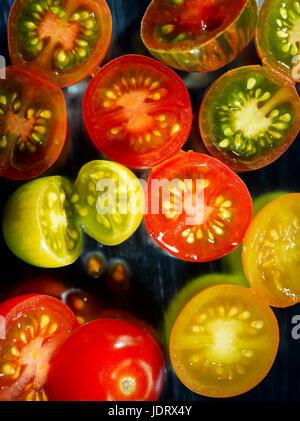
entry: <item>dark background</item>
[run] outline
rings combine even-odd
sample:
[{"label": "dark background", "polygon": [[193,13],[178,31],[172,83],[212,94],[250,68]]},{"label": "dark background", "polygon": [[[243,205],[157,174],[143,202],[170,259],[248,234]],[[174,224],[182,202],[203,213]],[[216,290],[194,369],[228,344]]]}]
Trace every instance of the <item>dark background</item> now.
[{"label": "dark background", "polygon": [[[60,269],[43,270],[29,266],[16,258],[7,248],[0,233],[0,299],[3,299],[12,286],[26,278],[49,275],[62,279],[72,286],[83,288],[99,296],[104,307],[115,307],[130,311],[136,315],[152,323],[157,327],[162,319],[163,311],[181,286],[197,275],[222,271],[222,265],[220,261],[209,263],[189,263],[178,260],[164,253],[152,240],[147,233],[143,223],[137,232],[122,245],[114,247],[104,247],[85,235],[84,251],[76,263],[68,267]],[[253,390],[241,396],[227,400],[277,401],[300,400],[300,338],[297,342],[291,337],[292,317],[300,313],[300,304],[288,309],[275,310],[280,328],[280,345],[276,360],[266,379]],[[100,154],[92,145],[83,127],[81,106],[83,94],[88,82],[88,80],[64,90],[68,108],[69,126],[68,142],[64,153],[58,162],[46,175],[56,174],[65,175],[74,179],[82,165],[90,160],[100,158]],[[120,55],[131,53],[149,55],[142,44],[139,33],[141,19],[150,0],[107,0],[113,19],[113,34],[110,48],[103,64]],[[292,192],[300,191],[299,165],[300,161],[300,146],[298,138],[282,157],[266,168],[241,175],[253,197],[267,192],[281,190]],[[129,290],[122,295],[114,295],[108,292],[102,279],[92,279],[86,275],[86,254],[95,251],[101,252],[108,262],[115,258],[124,260],[129,267],[131,278]],[[252,43],[234,62],[219,71],[206,74],[202,74],[178,72],[185,82],[189,90],[193,104],[195,119],[205,90],[219,75],[232,68],[243,65],[259,63]],[[167,382],[161,399],[165,401],[186,400],[212,400],[195,394],[187,389],[177,378],[169,366]],[[0,52],[10,64],[7,46],[7,17],[13,0],[1,0],[0,9]],[[0,178],[0,213],[9,195],[21,184]],[[192,148],[199,151],[203,150],[196,125],[184,149]]]}]

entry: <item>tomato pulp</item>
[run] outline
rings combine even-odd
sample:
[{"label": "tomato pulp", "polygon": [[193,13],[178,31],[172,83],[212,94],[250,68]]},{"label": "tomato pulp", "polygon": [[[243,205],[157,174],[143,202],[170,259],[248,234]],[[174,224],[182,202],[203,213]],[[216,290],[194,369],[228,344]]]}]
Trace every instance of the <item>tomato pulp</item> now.
[{"label": "tomato pulp", "polygon": [[186,305],[179,315],[172,329],[170,343],[170,356],[172,365],[178,377],[188,388],[201,395],[218,398],[235,396],[246,392],[262,381],[269,371],[275,359],[279,341],[279,330],[276,317],[265,301],[253,294],[250,289],[235,285],[218,285],[201,291]]},{"label": "tomato pulp", "polygon": [[153,0],[146,11],[141,26],[141,36],[145,45],[154,56],[168,65],[181,70],[206,72],[218,69],[233,60],[244,48],[250,41],[254,32],[258,13],[257,0]]},{"label": "tomato pulp", "polygon": [[103,67],[91,81],[86,91],[83,106],[84,119],[88,132],[96,147],[109,158],[131,168],[152,167],[172,156],[183,146],[191,130],[192,118],[191,104],[188,92],[183,82],[178,75],[166,66],[151,58],[135,55],[125,55],[114,60]]},{"label": "tomato pulp", "polygon": [[0,338],[0,401],[18,400],[35,401],[44,401],[48,399],[45,383],[51,359],[58,348],[66,339],[72,330],[78,326],[75,316],[68,307],[55,298],[49,296],[32,294],[16,297],[0,304],[0,315],[5,318],[5,338]]},{"label": "tomato pulp", "polygon": [[234,170],[242,171],[253,170],[263,167],[273,162],[283,154],[292,143],[298,134],[300,126],[300,100],[294,85],[278,73],[260,66],[247,66],[234,69],[224,74],[209,88],[202,103],[199,114],[199,126],[204,143],[211,154],[222,161]]},{"label": "tomato pulp", "polygon": [[67,115],[64,97],[60,89],[53,84],[40,79],[33,75],[13,67],[7,67],[6,72],[6,79],[0,79],[0,175],[12,179],[28,179],[38,176],[48,169],[58,158],[65,142],[67,129]]},{"label": "tomato pulp", "polygon": [[105,55],[110,41],[112,26],[111,14],[105,0],[15,0],[9,16],[8,29],[8,36],[10,55],[12,61],[15,66],[23,68],[34,74],[38,74],[47,79],[52,81],[60,86],[68,86],[76,83],[93,73],[98,67]]},{"label": "tomato pulp", "polygon": [[260,211],[253,220],[246,233],[243,245],[243,265],[246,276],[255,292],[261,296],[271,305],[275,307],[287,307],[300,302],[300,284],[298,274],[300,266],[300,194],[298,193],[284,195],[271,202]]},{"label": "tomato pulp", "polygon": [[251,198],[246,186],[239,177],[223,164],[211,157],[193,152],[185,152],[177,155],[154,169],[149,178],[147,187],[148,209],[145,218],[147,229],[156,242],[164,249],[174,256],[187,261],[211,261],[223,256],[235,248],[242,240],[245,232],[251,220],[252,210]]}]

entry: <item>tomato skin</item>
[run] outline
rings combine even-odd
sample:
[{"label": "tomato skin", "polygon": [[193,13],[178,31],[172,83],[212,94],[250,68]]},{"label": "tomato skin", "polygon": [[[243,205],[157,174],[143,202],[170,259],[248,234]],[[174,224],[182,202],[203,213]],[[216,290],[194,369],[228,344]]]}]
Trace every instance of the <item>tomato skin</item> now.
[{"label": "tomato skin", "polygon": [[[52,361],[48,376],[47,387],[50,400],[59,401],[86,401],[157,400],[161,394],[164,378],[164,360],[159,347],[152,337],[142,328],[124,320],[110,319],[99,319],[99,320],[87,323],[75,331],[59,350]],[[134,378],[136,382],[134,391],[128,395],[121,393],[120,385],[124,377]]]},{"label": "tomato skin", "polygon": [[[6,67],[6,80],[0,80],[0,91],[2,83],[5,88],[16,89],[18,86],[23,97],[22,101],[30,105],[30,102],[34,103],[42,100],[44,106],[46,105],[51,108],[53,116],[46,146],[40,146],[31,159],[30,157],[24,162],[12,162],[13,156],[13,149],[11,149],[9,156],[6,152],[6,157],[2,161],[0,153],[0,176],[15,180],[27,180],[39,176],[55,163],[59,157],[65,144],[67,133],[67,114],[66,105],[63,93],[57,86],[52,83],[42,79],[34,74],[29,73],[21,69],[13,67]],[[39,95],[35,94],[38,90]],[[25,114],[24,108],[22,113]]]},{"label": "tomato skin", "polygon": [[[27,2],[23,0],[15,0],[10,12],[8,22],[8,41],[10,56],[13,63],[16,67],[20,67],[34,74],[38,72],[44,78],[50,80],[61,87],[65,87],[73,85],[77,83],[96,72],[105,55],[110,43],[112,28],[112,19],[110,10],[105,0],[91,0],[85,1],[90,9],[95,13],[99,20],[102,32],[98,35],[98,39],[91,55],[78,69],[64,74],[50,69],[50,58],[45,60],[45,58],[41,60],[37,59],[32,62],[23,57],[20,48],[20,43],[16,26],[24,5]],[[70,0],[75,10],[82,2],[76,0]]]},{"label": "tomato skin", "polygon": [[161,19],[160,12],[165,5],[162,0],[152,0],[146,11],[142,21],[141,32],[141,37],[144,44],[151,54],[159,60],[170,66],[180,70],[191,72],[206,72],[216,70],[231,62],[249,43],[254,33],[258,14],[258,5],[257,0],[246,0],[241,8],[240,12],[233,20],[229,11],[228,15],[227,23],[211,32],[211,36],[202,43],[201,41],[185,41],[178,43],[178,47],[170,47],[170,45],[154,41],[154,32],[153,23],[157,23]]},{"label": "tomato skin", "polygon": [[33,294],[27,294],[21,295],[14,297],[8,299],[0,303],[0,315],[4,317],[6,317],[9,312],[20,303],[22,303],[26,300],[33,297],[37,296],[40,294],[36,294],[32,293]]},{"label": "tomato skin", "polygon": [[[145,216],[145,222],[149,233],[159,246],[172,255],[182,260],[194,262],[205,262],[214,260],[224,256],[234,249],[242,240],[246,230],[251,221],[252,211],[252,204],[251,197],[247,188],[241,179],[227,167],[219,161],[209,156],[189,151],[190,152],[181,153],[170,159],[154,169],[151,174],[148,181],[146,194],[148,202],[148,212]],[[210,183],[207,189],[211,189],[207,195],[211,200],[209,206],[204,198],[204,222],[198,225],[208,232],[206,224],[206,220],[210,222],[209,213],[209,209],[212,205],[212,197],[216,196],[221,185],[223,186],[222,195],[226,193],[231,197],[231,203],[236,200],[236,206],[240,211],[236,209],[232,223],[235,226],[226,234],[216,239],[217,245],[211,243],[206,241],[206,246],[201,243],[191,243],[196,246],[190,248],[182,234],[190,225],[186,224],[182,218],[184,213],[180,216],[178,220],[168,220],[160,209],[158,214],[151,212],[152,206],[152,186],[153,180],[166,180],[190,178],[190,172],[202,171],[202,167],[208,168],[208,176]],[[206,208],[208,212],[208,216],[206,216]],[[198,176],[193,178],[199,178],[199,172]],[[205,191],[203,196],[206,197]]]},{"label": "tomato skin", "polygon": [[[186,305],[180,313],[173,326],[170,341],[170,359],[175,372],[184,385],[194,392],[204,396],[216,398],[227,398],[240,395],[247,392],[256,386],[266,377],[274,362],[278,350],[279,340],[279,329],[276,317],[264,299],[254,294],[252,290],[241,286],[220,284],[206,289],[194,296]],[[204,322],[197,321],[200,325],[199,336],[199,347],[195,347],[196,341],[194,336],[191,340],[195,340],[193,348],[188,348],[187,344],[191,337],[187,334],[189,326],[195,323],[195,315],[203,315],[203,311],[207,317]],[[207,369],[199,370],[199,365],[194,368],[187,360],[187,354],[181,353],[185,346],[191,357],[191,350],[200,354],[204,357],[201,362],[208,362],[212,369],[207,373]],[[255,363],[243,360],[241,349],[251,350],[253,354],[250,358],[257,358]],[[253,321],[258,320],[263,324],[254,334],[251,330]],[[223,373],[214,372],[214,367],[222,366],[225,371],[229,366],[230,370],[223,378]],[[213,328],[206,330],[209,322],[217,322]],[[237,309],[238,317],[229,313],[232,308]],[[238,312],[246,310],[246,320],[240,317],[243,313]],[[240,364],[244,367],[242,372],[240,368]],[[186,341],[182,344],[182,336]],[[239,322],[243,325],[238,327]],[[227,340],[232,335],[231,339]]]},{"label": "tomato skin", "polygon": [[[129,168],[151,168],[159,164],[177,153],[186,141],[190,133],[193,117],[191,103],[188,91],[180,77],[173,71],[162,63],[151,58],[139,55],[130,54],[114,59],[104,66],[100,70],[91,81],[86,90],[83,102],[83,114],[86,127],[90,137],[98,150],[111,160],[119,163]],[[119,71],[124,73],[129,69],[135,70],[135,68],[143,68],[152,73],[156,79],[161,77],[164,82],[163,89],[167,91],[168,97],[163,97],[158,103],[161,101],[165,104],[160,113],[163,114],[165,110],[172,109],[176,111],[176,123],[180,124],[180,129],[177,133],[167,136],[163,144],[152,146],[152,140],[150,143],[144,142],[150,149],[137,153],[132,150],[127,144],[124,146],[125,141],[117,142],[112,142],[104,132],[103,125],[99,127],[99,117],[105,126],[111,119],[115,125],[122,124],[118,120],[114,121],[113,110],[110,114],[106,114],[107,111],[101,111],[99,103],[100,103],[99,94],[103,88],[101,82],[110,76]],[[137,111],[135,108],[133,117],[133,121],[136,116]],[[130,87],[127,92],[136,90]],[[120,107],[116,107],[116,116]],[[153,108],[153,102],[148,104]],[[154,104],[158,109],[159,105]],[[148,100],[148,97],[142,105]]]},{"label": "tomato skin", "polygon": [[[201,136],[206,147],[210,154],[221,161],[235,171],[245,171],[256,170],[266,166],[277,160],[291,145],[296,138],[299,131],[300,123],[300,100],[295,86],[286,78],[276,71],[257,65],[250,65],[236,68],[225,73],[218,78],[208,89],[202,101],[199,111],[198,119]],[[260,74],[267,79],[277,84],[277,86],[285,89],[285,97],[292,105],[292,110],[294,114],[294,118],[293,123],[285,137],[276,145],[272,149],[268,149],[256,156],[247,158],[238,155],[238,153],[221,149],[216,143],[221,140],[215,134],[212,129],[215,123],[212,119],[214,105],[214,101],[219,94],[227,87],[227,85],[242,75],[245,77],[252,72]]]}]

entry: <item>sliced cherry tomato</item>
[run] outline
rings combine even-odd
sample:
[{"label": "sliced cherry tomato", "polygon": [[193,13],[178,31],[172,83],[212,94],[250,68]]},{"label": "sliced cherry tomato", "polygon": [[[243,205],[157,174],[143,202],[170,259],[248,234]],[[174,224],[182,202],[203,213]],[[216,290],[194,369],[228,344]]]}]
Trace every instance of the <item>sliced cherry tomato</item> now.
[{"label": "sliced cherry tomato", "polygon": [[254,33],[258,13],[257,0],[152,0],[143,18],[141,29],[141,36],[145,45],[154,56],[168,65],[181,70],[206,72],[219,69],[234,59],[249,43]]},{"label": "sliced cherry tomato", "polygon": [[258,169],[271,163],[281,156],[296,138],[300,127],[300,100],[294,85],[277,73],[259,66],[247,66],[235,69],[222,75],[209,89],[201,105],[199,116],[199,124],[202,137],[206,146],[210,153],[233,169],[243,171]]},{"label": "sliced cherry tomato", "polygon": [[11,59],[14,65],[21,67],[34,74],[38,73],[44,78],[48,79],[61,86],[68,86],[76,83],[90,75],[98,68],[106,53],[110,40],[112,28],[112,21],[110,11],[105,0],[15,0],[9,16],[8,33],[9,47]]},{"label": "sliced cherry tomato", "polygon": [[78,329],[67,339],[53,358],[47,381],[47,388],[50,400],[59,401],[118,401],[157,400],[161,393],[164,381],[164,359],[160,348],[151,335],[142,328],[128,321],[115,319],[101,319],[96,321],[85,324]]},{"label": "sliced cherry tomato", "polygon": [[252,293],[250,289],[235,285],[217,285],[203,291],[194,297],[184,308],[178,317],[172,330],[170,344],[170,356],[172,365],[179,379],[191,390],[202,395],[212,397],[231,397],[247,392],[263,380],[271,368],[276,356],[279,340],[279,331],[276,317],[265,301]]},{"label": "sliced cherry tomato", "polygon": [[60,89],[54,85],[13,67],[7,67],[6,72],[6,79],[0,79],[0,175],[12,179],[27,179],[35,177],[47,170],[58,158],[65,142],[67,127],[67,115],[64,97]]},{"label": "sliced cherry tomato", "polygon": [[[241,244],[222,259],[222,262],[226,271],[237,274],[245,278],[242,262],[242,244]],[[272,192],[259,196],[253,200],[253,217],[265,206],[272,201],[282,196],[287,193],[277,191],[279,192]]]},{"label": "sliced cherry tomato", "polygon": [[136,230],[139,226],[143,217],[144,211],[144,191],[138,179],[131,171],[119,164],[112,162],[111,161],[92,161],[83,166],[74,185],[74,192],[71,200],[77,213],[78,220],[84,227],[85,232],[99,242],[106,245],[116,245],[121,243],[128,239]]},{"label": "sliced cherry tomato", "polygon": [[292,0],[264,0],[260,10],[256,35],[256,46],[258,54],[261,58],[264,65],[271,67],[285,75],[294,82],[300,82],[300,71],[298,55],[299,55],[299,44],[300,38],[299,34],[300,16],[300,2]]},{"label": "sliced cherry tomato", "polygon": [[0,337],[0,401],[7,401],[18,400],[25,401],[42,401],[48,400],[47,393],[45,386],[50,361],[58,348],[78,325],[75,316],[68,307],[55,298],[44,295],[27,295],[17,297],[0,304],[0,315],[5,318],[6,333],[4,339]]},{"label": "sliced cherry tomato", "polygon": [[167,347],[169,343],[171,331],[175,321],[180,312],[188,302],[191,299],[199,292],[209,287],[219,284],[231,284],[249,287],[248,283],[244,276],[239,274],[212,273],[203,275],[189,281],[178,291],[164,312],[163,322],[160,331]]},{"label": "sliced cherry tomato", "polygon": [[191,130],[192,118],[192,110],[188,92],[183,82],[177,74],[167,67],[153,59],[137,55],[125,55],[110,62],[101,69],[90,83],[85,94],[83,108],[84,119],[89,135],[98,149],[109,158],[131,168],[152,167],[175,154],[184,144]]},{"label": "sliced cherry tomato", "polygon": [[222,163],[211,157],[193,152],[181,153],[164,163],[153,171],[150,176],[147,189],[148,203],[148,211],[145,217],[146,226],[154,239],[160,246],[171,254],[181,259],[189,261],[210,261],[223,256],[235,248],[242,240],[245,232],[251,220],[252,210],[251,198],[246,186],[240,178]]},{"label": "sliced cherry tomato", "polygon": [[32,265],[47,268],[64,266],[73,263],[78,257],[82,248],[82,230],[73,220],[70,198],[71,194],[71,186],[68,180],[59,176],[54,176],[34,180],[25,184],[16,190],[7,202],[3,215],[3,233],[5,241],[12,252],[22,260]]},{"label": "sliced cherry tomato", "polygon": [[243,265],[246,276],[254,290],[268,301],[269,304],[275,307],[286,307],[300,302],[300,284],[298,275],[300,268],[300,193],[294,193],[285,195],[271,202],[260,211],[254,219],[247,230],[243,245]]}]

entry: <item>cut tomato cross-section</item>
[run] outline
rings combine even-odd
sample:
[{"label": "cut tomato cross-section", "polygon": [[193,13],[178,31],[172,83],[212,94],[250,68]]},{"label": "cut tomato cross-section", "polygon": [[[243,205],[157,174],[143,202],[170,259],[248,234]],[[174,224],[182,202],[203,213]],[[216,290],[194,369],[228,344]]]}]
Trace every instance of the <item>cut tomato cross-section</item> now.
[{"label": "cut tomato cross-section", "polygon": [[105,155],[111,159],[133,168],[152,167],[175,154],[184,144],[190,132],[192,120],[192,114],[191,105],[187,89],[181,79],[169,68],[153,59],[136,55],[127,55],[114,60],[102,68],[90,83],[85,94],[83,109],[85,123],[90,136],[98,149]]},{"label": "cut tomato cross-section", "polygon": [[171,254],[184,260],[193,261],[210,261],[218,258],[228,253],[240,243],[251,220],[252,210],[251,198],[246,186],[239,177],[223,164],[211,157],[194,152],[180,153],[156,168],[150,176],[147,189],[148,209],[145,220],[149,232],[159,245]]},{"label": "cut tomato cross-section", "polygon": [[6,79],[0,80],[0,175],[13,179],[27,179],[35,177],[47,170],[57,159],[65,143],[67,124],[66,106],[62,92],[57,86],[13,67],[7,67],[6,72]]},{"label": "cut tomato cross-section", "polygon": [[112,28],[112,21],[110,12],[105,0],[15,0],[9,18],[8,35],[10,54],[13,64],[51,80],[61,86],[68,86],[78,82],[94,72],[104,57],[109,44]]},{"label": "cut tomato cross-section", "polygon": [[67,306],[55,298],[44,295],[25,295],[10,299],[0,305],[0,316],[5,317],[6,333],[5,338],[0,339],[0,401],[20,400],[25,401],[43,401],[48,400],[45,385],[50,361],[56,350],[65,340],[74,328],[78,326],[75,316]]}]

